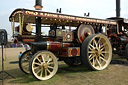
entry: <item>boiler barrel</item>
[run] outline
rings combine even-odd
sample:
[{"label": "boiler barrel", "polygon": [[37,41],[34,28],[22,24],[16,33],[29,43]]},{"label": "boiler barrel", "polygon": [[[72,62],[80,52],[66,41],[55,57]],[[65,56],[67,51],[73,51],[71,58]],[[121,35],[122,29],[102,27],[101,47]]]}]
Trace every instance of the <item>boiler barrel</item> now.
[{"label": "boiler barrel", "polygon": [[67,47],[74,46],[70,43],[64,43],[56,41],[50,40],[51,39],[46,39],[40,42],[31,42],[31,49],[34,50],[48,50],[54,52],[59,52],[62,48]]}]

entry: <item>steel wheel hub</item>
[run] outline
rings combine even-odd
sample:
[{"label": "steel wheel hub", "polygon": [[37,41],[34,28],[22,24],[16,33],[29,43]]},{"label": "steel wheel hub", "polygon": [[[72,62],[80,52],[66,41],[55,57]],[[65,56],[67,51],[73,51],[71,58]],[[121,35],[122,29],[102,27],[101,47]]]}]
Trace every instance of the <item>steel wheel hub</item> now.
[{"label": "steel wheel hub", "polygon": [[98,51],[97,50],[95,54],[98,56],[103,53],[101,52],[103,51],[99,50]]},{"label": "steel wheel hub", "polygon": [[48,65],[45,63],[42,65],[43,69],[48,69]]}]

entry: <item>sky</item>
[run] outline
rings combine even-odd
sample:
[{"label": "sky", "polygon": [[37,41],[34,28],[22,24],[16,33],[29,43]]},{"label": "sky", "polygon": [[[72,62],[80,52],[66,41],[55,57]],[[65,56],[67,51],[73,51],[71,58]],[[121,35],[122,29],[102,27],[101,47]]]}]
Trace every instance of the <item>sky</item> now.
[{"label": "sky", "polygon": [[[115,17],[116,15],[116,0],[42,0],[43,9],[41,10],[43,11],[56,13],[56,9],[58,8],[62,8],[62,14],[65,14],[79,16],[84,16],[84,13],[88,13],[88,12],[90,13],[90,17],[93,18],[105,19],[111,17]],[[9,17],[10,15],[13,11],[14,10],[18,8],[23,8],[30,9],[34,10],[35,0],[1,0],[0,5],[0,29],[6,29],[9,35],[9,39],[12,35],[11,24],[9,21]],[[128,0],[121,0],[121,17],[124,18],[128,19]]]}]

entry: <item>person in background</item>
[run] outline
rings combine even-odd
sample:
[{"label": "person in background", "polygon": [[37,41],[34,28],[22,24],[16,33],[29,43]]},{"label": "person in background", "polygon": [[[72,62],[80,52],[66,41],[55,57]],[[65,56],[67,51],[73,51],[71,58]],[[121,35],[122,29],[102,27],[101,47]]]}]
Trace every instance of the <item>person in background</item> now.
[{"label": "person in background", "polygon": [[30,46],[27,44],[25,44],[25,46],[26,50],[30,50]]},{"label": "person in background", "polygon": [[20,58],[22,54],[22,53],[21,51],[18,58],[20,59]]},{"label": "person in background", "polygon": [[23,42],[22,44],[21,42],[20,47],[24,47]]},{"label": "person in background", "polygon": [[18,40],[15,36],[13,40],[14,42],[14,49],[16,47],[17,49],[17,46]]}]

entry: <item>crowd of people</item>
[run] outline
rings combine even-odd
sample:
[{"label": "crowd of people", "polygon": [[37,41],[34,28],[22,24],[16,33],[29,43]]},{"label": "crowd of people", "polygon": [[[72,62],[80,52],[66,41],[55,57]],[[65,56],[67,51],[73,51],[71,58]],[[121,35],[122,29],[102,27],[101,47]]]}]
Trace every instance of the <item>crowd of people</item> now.
[{"label": "crowd of people", "polygon": [[24,47],[26,46],[22,43],[8,43],[7,46],[7,48],[15,48],[20,47]]}]

